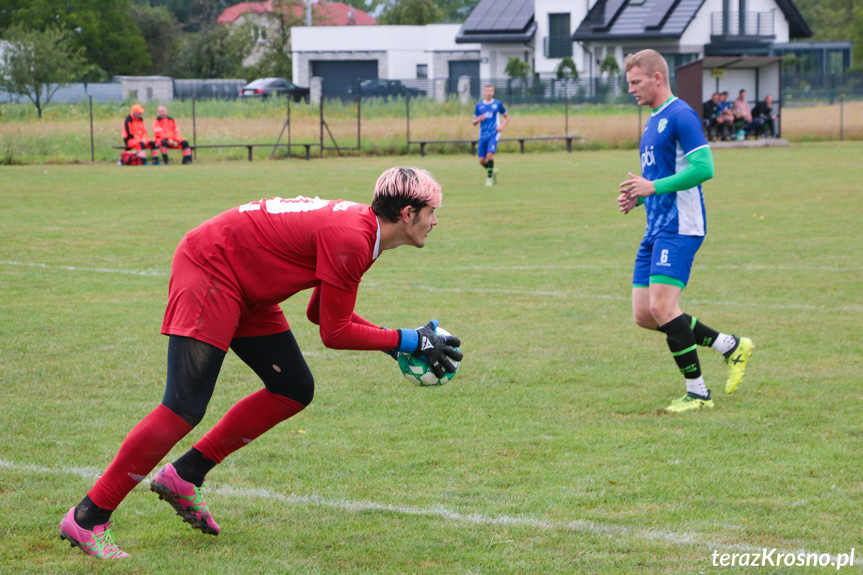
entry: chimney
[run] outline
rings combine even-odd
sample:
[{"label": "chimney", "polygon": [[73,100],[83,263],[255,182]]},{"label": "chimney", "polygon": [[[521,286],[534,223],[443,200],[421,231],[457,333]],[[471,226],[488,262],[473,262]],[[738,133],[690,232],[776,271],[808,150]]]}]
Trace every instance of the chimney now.
[{"label": "chimney", "polygon": [[348,14],[347,21],[347,25],[355,25],[356,23],[354,8],[355,7],[351,6]]}]

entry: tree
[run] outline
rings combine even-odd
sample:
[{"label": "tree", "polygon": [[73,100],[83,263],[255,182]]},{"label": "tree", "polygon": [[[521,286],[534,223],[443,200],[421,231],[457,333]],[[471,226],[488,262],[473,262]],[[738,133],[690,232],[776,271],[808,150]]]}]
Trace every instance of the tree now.
[{"label": "tree", "polygon": [[[145,42],[141,32],[129,15],[131,0],[62,0],[29,0],[12,15],[11,22],[28,30],[44,31],[53,26],[70,33],[69,39],[84,49],[84,55],[109,76],[120,74],[137,74],[150,67],[151,63]],[[88,80],[98,79],[91,74]]]},{"label": "tree", "polygon": [[145,4],[136,4],[131,7],[130,16],[141,31],[146,43],[151,62],[151,66],[143,71],[146,73],[160,75],[171,75],[180,43],[179,25],[173,14],[165,7],[151,7]]},{"label": "tree", "polygon": [[43,109],[50,103],[53,96],[62,85],[75,81],[85,74],[87,67],[86,60],[81,53],[81,49],[74,46],[68,34],[55,28],[50,28],[44,31],[29,31],[19,27],[12,27],[5,32],[5,39],[8,43],[0,60],[0,86],[9,92],[26,96],[36,106],[38,117],[41,121]]},{"label": "tree", "polygon": [[[249,70],[255,75],[261,77],[277,77],[292,78],[292,59],[290,49],[290,30],[292,26],[299,26],[303,24],[304,18],[303,3],[299,0],[271,0],[273,8],[269,20],[272,25],[267,27],[265,36],[260,32],[253,35],[256,43],[252,53],[257,57],[257,64]],[[234,33],[243,34],[242,30]]]},{"label": "tree", "polygon": [[567,79],[577,80],[579,76],[576,66],[572,58],[570,57],[564,57],[558,65],[556,69],[556,76],[558,80],[569,80]]},{"label": "tree", "polygon": [[863,0],[796,0],[795,3],[813,32],[813,41],[831,41],[852,40],[854,35],[855,20],[863,10]]},{"label": "tree", "polygon": [[232,34],[229,27],[220,25],[211,25],[200,32],[187,34],[183,43],[178,52],[178,62],[173,72],[176,76],[186,78],[239,78],[243,71],[242,62],[249,52],[252,41],[248,34]]},{"label": "tree", "polygon": [[504,71],[507,76],[512,79],[527,79],[530,72],[530,67],[528,63],[516,57],[510,57]]},{"label": "tree", "polygon": [[477,5],[479,0],[436,0],[436,3],[440,10],[446,22],[461,22],[465,21],[469,14]]},{"label": "tree", "polygon": [[394,0],[382,13],[378,19],[378,23],[388,25],[424,25],[443,21],[444,17],[441,11],[433,0]]},{"label": "tree", "polygon": [[612,76],[617,76],[620,72],[620,68],[616,58],[615,58],[613,54],[607,54],[600,64],[599,68],[600,74],[606,73]]}]

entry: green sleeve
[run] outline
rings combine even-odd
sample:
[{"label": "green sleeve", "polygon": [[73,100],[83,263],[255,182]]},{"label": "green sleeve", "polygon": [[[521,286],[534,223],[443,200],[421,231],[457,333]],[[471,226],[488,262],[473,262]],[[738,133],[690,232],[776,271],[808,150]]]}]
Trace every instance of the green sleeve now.
[{"label": "green sleeve", "polygon": [[686,156],[689,165],[680,172],[671,176],[654,181],[654,186],[657,194],[664,194],[691,189],[714,177],[714,165],[712,152],[709,146],[705,146],[694,151]]}]

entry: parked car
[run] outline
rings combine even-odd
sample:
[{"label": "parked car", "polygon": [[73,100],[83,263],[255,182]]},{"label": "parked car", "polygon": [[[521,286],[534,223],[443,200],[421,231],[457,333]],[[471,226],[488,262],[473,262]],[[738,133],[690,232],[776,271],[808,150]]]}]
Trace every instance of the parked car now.
[{"label": "parked car", "polygon": [[257,97],[264,99],[272,95],[289,94],[296,103],[302,100],[308,101],[310,92],[309,88],[302,88],[283,78],[264,78],[255,80],[239,89],[239,94],[240,98]]},{"label": "parked car", "polygon": [[398,96],[409,97],[426,96],[426,91],[419,89],[406,86],[399,80],[375,79],[369,79],[367,80],[362,80],[359,85],[359,89],[361,97],[380,97],[385,98]]}]

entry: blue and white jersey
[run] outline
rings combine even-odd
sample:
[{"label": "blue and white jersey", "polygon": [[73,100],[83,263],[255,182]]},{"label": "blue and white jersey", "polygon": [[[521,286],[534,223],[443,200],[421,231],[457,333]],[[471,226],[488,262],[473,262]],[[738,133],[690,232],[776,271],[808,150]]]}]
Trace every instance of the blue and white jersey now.
[{"label": "blue and white jersey", "polygon": [[483,116],[483,120],[480,123],[480,130],[479,139],[496,138],[498,133],[497,128],[500,124],[500,115],[508,113],[503,105],[499,100],[493,99],[490,103],[483,100],[477,103],[474,116]]},{"label": "blue and white jersey", "polygon": [[[679,173],[689,165],[685,155],[708,145],[703,133],[701,118],[687,103],[677,98],[673,97],[651,114],[647,121],[640,144],[642,174],[645,179],[653,181]],[[645,200],[647,218],[646,237],[652,237],[661,231],[690,236],[704,236],[706,232],[706,216],[701,185],[686,190],[648,196]]]}]

